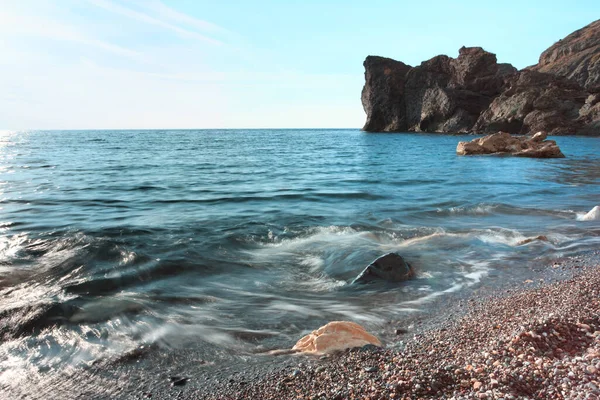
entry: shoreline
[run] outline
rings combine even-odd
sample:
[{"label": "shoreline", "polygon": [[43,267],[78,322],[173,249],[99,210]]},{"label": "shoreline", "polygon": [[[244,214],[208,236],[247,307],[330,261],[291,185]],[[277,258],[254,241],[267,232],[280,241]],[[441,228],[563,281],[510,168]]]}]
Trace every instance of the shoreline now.
[{"label": "shoreline", "polygon": [[[520,266],[517,273],[511,274],[509,267],[464,290],[437,297],[421,311],[408,315],[400,321],[392,320],[383,328],[370,332],[379,337],[387,347],[365,351],[356,349],[325,357],[302,355],[242,355],[236,365],[219,367],[191,353],[148,347],[116,359],[100,361],[85,369],[64,370],[50,382],[38,380],[44,375],[32,375],[28,384],[2,388],[17,398],[75,398],[79,397],[177,399],[387,399],[456,398],[519,399],[524,398],[575,399],[577,393],[590,394],[590,400],[600,397],[600,251],[588,251],[574,256],[555,259],[533,259]],[[545,357],[543,347],[531,352],[526,345],[512,346],[516,353],[507,350],[513,339],[522,333],[532,331],[535,335],[552,334],[543,324],[553,327],[569,345],[569,335],[585,341],[573,348],[565,348],[560,338],[550,343],[562,353]],[[543,388],[567,384],[566,394],[529,393],[526,388],[536,384],[534,371],[540,373],[553,373],[553,377],[544,376]],[[597,353],[589,360],[575,358],[585,356],[588,344]],[[577,322],[589,326],[591,332],[578,332]],[[510,376],[514,371],[523,376],[524,384]],[[175,377],[183,378],[181,386],[173,383]],[[592,374],[585,371],[587,367],[595,368]],[[566,355],[574,348],[577,355]],[[588,341],[587,333],[594,336]]]},{"label": "shoreline", "polygon": [[245,375],[231,376],[226,384],[207,390],[182,390],[178,398],[247,399],[301,399],[392,398],[396,399],[423,398],[457,398],[496,399],[541,398],[576,399],[579,394],[600,399],[600,257],[597,252],[555,261],[553,265],[531,270],[538,280],[528,279],[524,282],[509,281],[482,295],[481,288],[463,296],[452,296],[440,302],[445,307],[428,316],[416,316],[404,322],[412,327],[407,330],[402,329],[396,340],[384,348],[366,350],[354,349],[329,357],[295,356],[275,368],[251,377]]}]

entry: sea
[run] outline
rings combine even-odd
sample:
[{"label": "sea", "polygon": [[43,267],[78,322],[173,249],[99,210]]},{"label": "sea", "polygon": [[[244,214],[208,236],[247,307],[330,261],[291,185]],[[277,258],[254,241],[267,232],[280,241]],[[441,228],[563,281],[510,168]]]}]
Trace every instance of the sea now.
[{"label": "sea", "polygon": [[[554,136],[566,157],[562,159],[534,159],[498,156],[456,156],[456,143],[474,136],[368,133],[355,129],[259,130],[169,130],[4,131],[0,133],[0,391],[20,396],[51,398],[69,376],[69,391],[102,365],[105,370],[127,366],[130,375],[153,367],[146,360],[164,360],[165,374],[184,371],[193,363],[195,375],[211,368],[228,368],[264,355],[269,350],[290,348],[301,336],[333,320],[356,321],[377,335],[389,325],[426,310],[435,301],[476,287],[525,276],[529,269],[597,249],[600,244],[600,221],[582,221],[582,216],[600,202],[600,138]],[[413,266],[417,276],[406,282],[374,282],[363,286],[351,282],[372,260],[389,252],[397,252]]]}]

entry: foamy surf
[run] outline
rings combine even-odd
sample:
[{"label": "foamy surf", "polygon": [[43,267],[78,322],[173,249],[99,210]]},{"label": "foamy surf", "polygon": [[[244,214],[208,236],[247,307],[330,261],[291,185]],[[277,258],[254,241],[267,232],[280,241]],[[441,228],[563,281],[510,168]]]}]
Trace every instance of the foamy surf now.
[{"label": "foamy surf", "polygon": [[[577,211],[589,210],[597,204],[598,170],[596,142],[564,137],[570,158],[554,161],[492,158],[458,159],[455,154],[457,138],[429,135],[365,135],[357,130],[297,131],[179,131],[27,132],[3,138],[1,169],[11,174],[0,185],[2,192],[0,231],[0,329],[4,327],[0,353],[0,378],[9,385],[11,370],[28,377],[8,389],[18,396],[37,384],[39,398],[51,398],[52,389],[77,380],[78,389],[87,383],[86,365],[111,373],[121,367],[120,382],[132,382],[134,375],[155,378],[173,370],[184,371],[195,366],[200,377],[202,368],[235,368],[261,349],[290,347],[303,333],[336,319],[355,320],[375,331],[420,311],[425,319],[433,298],[442,299],[508,278],[518,280],[532,266],[552,265],[554,259],[598,248],[600,232],[594,222],[577,222]],[[415,268],[416,276],[405,282],[376,282],[359,286],[350,284],[366,265],[387,252],[397,252]],[[101,391],[116,381],[112,378],[91,388]],[[422,148],[440,149],[435,162]],[[498,162],[512,175],[499,174]]]}]

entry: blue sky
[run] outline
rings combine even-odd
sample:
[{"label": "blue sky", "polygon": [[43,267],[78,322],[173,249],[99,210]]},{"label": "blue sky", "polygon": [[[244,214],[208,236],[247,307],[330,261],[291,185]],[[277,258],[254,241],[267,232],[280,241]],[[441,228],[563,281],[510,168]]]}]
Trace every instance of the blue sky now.
[{"label": "blue sky", "polygon": [[540,53],[559,39],[600,17],[600,2],[579,0],[575,2],[555,1],[368,1],[258,0],[254,1],[152,0],[0,0],[0,129],[256,128],[333,127],[361,128],[365,118],[359,98],[364,79],[362,63],[366,55],[373,54],[394,58],[413,65],[441,53],[455,57],[461,45],[480,46],[497,54],[499,62],[509,62],[519,68],[536,63]]}]

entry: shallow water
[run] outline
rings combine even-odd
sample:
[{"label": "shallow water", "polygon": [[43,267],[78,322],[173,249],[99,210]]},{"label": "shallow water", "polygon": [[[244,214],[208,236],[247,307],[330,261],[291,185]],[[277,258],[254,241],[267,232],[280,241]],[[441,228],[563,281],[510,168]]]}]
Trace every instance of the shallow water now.
[{"label": "shallow water", "polygon": [[[459,157],[454,154],[457,142],[471,137],[412,134],[368,134],[355,130],[214,130],[206,131],[113,131],[11,132],[0,135],[0,267],[0,385],[11,388],[28,374],[49,375],[61,370],[83,368],[101,360],[118,360],[139,348],[186,349],[212,365],[227,365],[243,355],[291,345],[304,333],[334,319],[356,320],[375,332],[386,323],[427,307],[428,301],[496,276],[515,275],[531,265],[597,248],[600,243],[600,221],[580,222],[579,217],[599,203],[600,142],[597,138],[555,137],[567,158],[547,160],[501,157]],[[417,279],[401,284],[350,285],[351,280],[373,259],[391,250],[402,254],[418,271]],[[540,234],[549,239],[518,246],[520,241]]]}]

